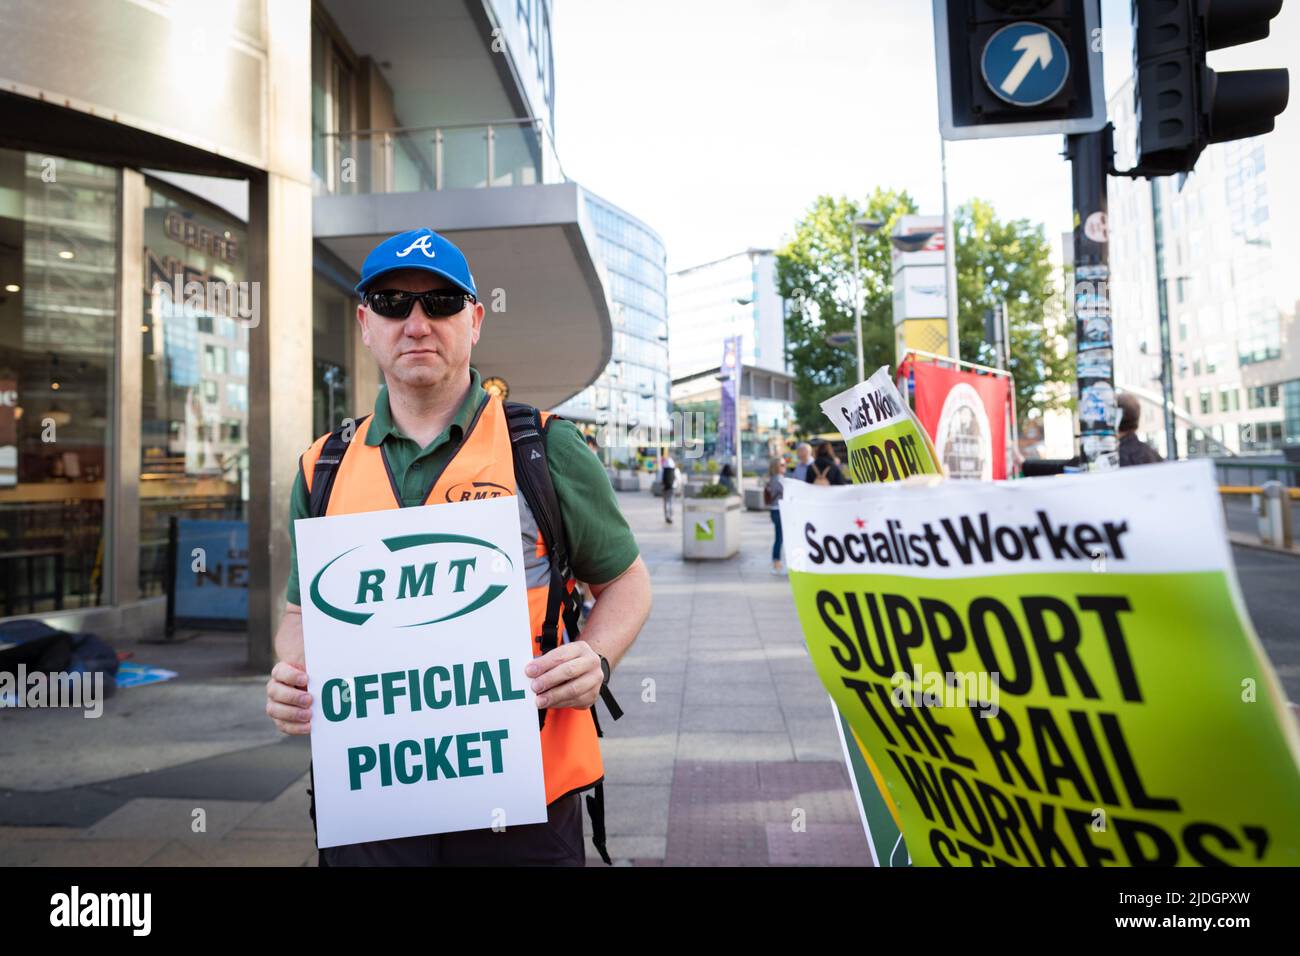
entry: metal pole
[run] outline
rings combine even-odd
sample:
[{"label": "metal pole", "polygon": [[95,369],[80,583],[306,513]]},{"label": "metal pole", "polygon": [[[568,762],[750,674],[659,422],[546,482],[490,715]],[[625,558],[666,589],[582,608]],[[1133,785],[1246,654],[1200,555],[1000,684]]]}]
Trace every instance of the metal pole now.
[{"label": "metal pole", "polygon": [[1178,456],[1175,420],[1171,341],[1167,295],[1168,278],[1164,275],[1163,228],[1159,181],[1154,178],[1150,180],[1153,215],[1153,231],[1161,358],[1162,412],[1165,424],[1167,460],[1176,460]]},{"label": "metal pole", "polygon": [[736,373],[738,377],[736,391],[734,412],[736,455],[737,466],[736,473],[736,490],[743,497],[743,457],[742,453],[740,415],[744,377],[740,351],[738,348],[737,353]]},{"label": "metal pole", "polygon": [[857,372],[857,382],[865,381],[864,348],[862,330],[861,303],[861,284],[858,237],[858,226],[855,219],[851,224],[854,285],[854,300]]},{"label": "metal pole", "polygon": [[955,231],[949,203],[945,140],[940,136],[944,227],[947,313],[947,331],[949,347],[949,356],[954,359],[960,359],[958,325],[958,310]]},{"label": "metal pole", "polygon": [[[1116,424],[1116,400],[1113,369],[1114,340],[1110,305],[1107,214],[1108,210],[1107,178],[1113,159],[1113,127],[1109,125],[1099,131],[1067,136],[1067,154],[1072,164],[1074,223],[1074,311],[1076,322],[1077,362],[1088,352],[1094,360],[1087,375],[1077,375],[1081,456],[1090,468],[1105,470],[1118,467]],[[1102,350],[1110,352],[1107,361]]]},{"label": "metal pole", "polygon": [[1001,367],[1010,370],[1010,351],[1009,312],[1007,300],[1003,299],[1001,303],[1001,311],[999,331],[1002,363]]}]

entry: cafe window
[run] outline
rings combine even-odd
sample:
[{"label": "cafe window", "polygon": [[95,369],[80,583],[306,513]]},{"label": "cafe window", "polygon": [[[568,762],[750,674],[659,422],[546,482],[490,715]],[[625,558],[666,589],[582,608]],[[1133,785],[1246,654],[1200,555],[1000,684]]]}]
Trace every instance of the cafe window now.
[{"label": "cafe window", "polygon": [[250,330],[259,321],[260,289],[249,279],[246,228],[242,222],[186,193],[150,179],[145,216],[141,480],[140,485],[140,591],[143,598],[165,593],[169,528],[172,519],[246,520],[247,490],[247,352]]},{"label": "cafe window", "polygon": [[115,352],[114,341],[118,263],[116,232],[119,201],[117,172],[112,168],[48,155],[0,149],[0,588],[5,616],[96,605],[103,601],[105,479]]}]

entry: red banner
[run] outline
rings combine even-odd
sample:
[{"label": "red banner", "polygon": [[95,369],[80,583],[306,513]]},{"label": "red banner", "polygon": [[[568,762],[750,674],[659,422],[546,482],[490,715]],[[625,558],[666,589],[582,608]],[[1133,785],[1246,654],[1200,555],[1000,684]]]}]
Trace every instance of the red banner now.
[{"label": "red banner", "polygon": [[1009,404],[1009,380],[1005,377],[955,370],[924,362],[910,362],[915,384],[914,407],[918,418],[932,439],[941,464],[950,478],[1000,480],[1007,478],[1007,419]]}]

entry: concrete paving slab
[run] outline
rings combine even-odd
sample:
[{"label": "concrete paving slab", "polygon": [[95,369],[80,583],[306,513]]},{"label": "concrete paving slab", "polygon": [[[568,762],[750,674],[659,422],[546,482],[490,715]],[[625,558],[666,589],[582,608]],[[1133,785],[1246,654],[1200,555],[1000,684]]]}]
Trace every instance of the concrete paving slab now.
[{"label": "concrete paving slab", "polygon": [[141,798],[132,800],[82,833],[82,839],[138,839],[179,840],[187,843],[210,844],[218,841],[258,809],[261,804],[251,801],[227,801],[198,798],[185,800],[175,799]]}]

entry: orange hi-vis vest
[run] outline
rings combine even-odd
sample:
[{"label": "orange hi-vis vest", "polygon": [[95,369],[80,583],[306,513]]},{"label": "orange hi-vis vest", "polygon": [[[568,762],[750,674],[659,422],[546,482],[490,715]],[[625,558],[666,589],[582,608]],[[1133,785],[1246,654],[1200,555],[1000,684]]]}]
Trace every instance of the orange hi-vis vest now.
[{"label": "orange hi-vis vest", "polygon": [[[483,403],[456,452],[425,498],[426,505],[514,495],[518,501],[523,547],[528,606],[535,656],[540,656],[552,574],[548,550],[528,503],[517,490],[510,436],[503,403],[492,394]],[[594,711],[572,708],[549,709],[540,733],[547,804],[564,796],[599,784],[604,777]],[[379,447],[367,445],[364,438],[373,419],[368,417],[359,424],[340,461],[324,515],[329,516],[401,508],[400,492]],[[301,458],[302,475],[310,496],[315,466],[329,435],[317,439]],[[577,583],[570,577],[564,585],[571,592]],[[560,635],[564,634],[563,622],[557,622]],[[543,422],[551,413],[542,412]]]}]

